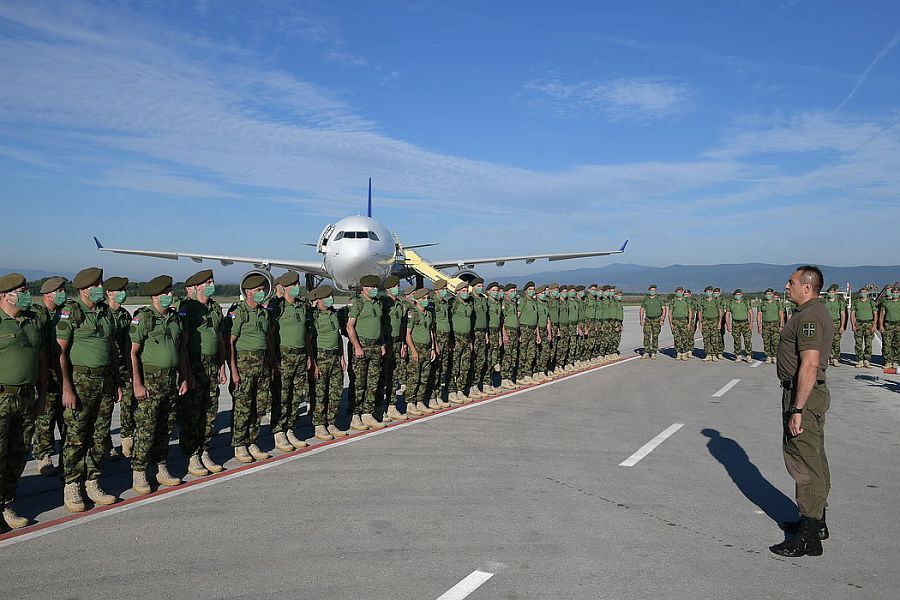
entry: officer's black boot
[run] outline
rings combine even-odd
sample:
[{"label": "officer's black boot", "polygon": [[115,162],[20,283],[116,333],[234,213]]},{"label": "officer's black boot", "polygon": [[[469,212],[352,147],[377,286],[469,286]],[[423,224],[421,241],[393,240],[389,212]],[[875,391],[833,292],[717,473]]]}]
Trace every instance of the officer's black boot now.
[{"label": "officer's black boot", "polygon": [[818,556],[822,554],[823,550],[821,542],[818,538],[818,532],[822,526],[821,521],[803,516],[796,534],[793,538],[786,540],[779,545],[770,546],[770,550],[776,554],[787,557],[799,557],[805,555],[814,556]]},{"label": "officer's black boot", "polygon": [[[823,508],[823,518],[818,522],[820,526],[817,532],[817,536],[820,541],[826,541],[829,537],[829,530],[828,530],[825,517],[826,512]],[[799,529],[801,521],[784,522],[781,526],[785,533],[796,535]]]}]

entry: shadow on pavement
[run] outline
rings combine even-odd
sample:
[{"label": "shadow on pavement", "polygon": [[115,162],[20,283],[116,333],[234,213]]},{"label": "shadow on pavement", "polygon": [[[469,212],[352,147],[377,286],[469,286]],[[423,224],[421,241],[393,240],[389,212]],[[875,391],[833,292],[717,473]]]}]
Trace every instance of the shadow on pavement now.
[{"label": "shadow on pavement", "polygon": [[729,476],[745,497],[765,512],[767,516],[778,524],[799,519],[795,503],[769,482],[751,461],[743,448],[735,440],[722,436],[718,430],[706,428],[700,432],[709,439],[707,446],[711,455],[722,464]]}]

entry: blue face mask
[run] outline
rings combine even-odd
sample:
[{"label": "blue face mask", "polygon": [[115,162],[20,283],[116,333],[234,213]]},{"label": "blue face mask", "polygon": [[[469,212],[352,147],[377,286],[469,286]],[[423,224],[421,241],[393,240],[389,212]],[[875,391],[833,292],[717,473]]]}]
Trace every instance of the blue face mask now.
[{"label": "blue face mask", "polygon": [[116,291],[114,298],[116,302],[116,303],[121,304],[124,302],[127,297],[127,293],[124,291],[118,291],[117,293]]},{"label": "blue face mask", "polygon": [[159,303],[160,307],[164,309],[168,309],[173,304],[174,300],[174,296],[170,295],[163,295],[159,297]]},{"label": "blue face mask", "polygon": [[330,296],[324,299],[323,298],[323,303],[326,308],[331,308],[334,304],[334,298]]},{"label": "blue face mask", "polygon": [[105,296],[105,292],[102,287],[96,286],[89,289],[89,299],[94,303],[100,302]]},{"label": "blue face mask", "polygon": [[21,310],[24,310],[30,308],[32,304],[32,300],[30,292],[24,291],[17,292],[16,306]]}]

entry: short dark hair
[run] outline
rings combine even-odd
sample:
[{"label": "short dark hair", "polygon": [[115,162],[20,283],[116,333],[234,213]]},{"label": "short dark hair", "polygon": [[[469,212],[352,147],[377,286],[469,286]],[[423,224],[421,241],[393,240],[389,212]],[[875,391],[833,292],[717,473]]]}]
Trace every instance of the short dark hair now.
[{"label": "short dark hair", "polygon": [[824,284],[824,278],[822,272],[818,267],[810,265],[806,265],[796,268],[801,274],[801,282],[811,284],[814,294],[819,294]]}]

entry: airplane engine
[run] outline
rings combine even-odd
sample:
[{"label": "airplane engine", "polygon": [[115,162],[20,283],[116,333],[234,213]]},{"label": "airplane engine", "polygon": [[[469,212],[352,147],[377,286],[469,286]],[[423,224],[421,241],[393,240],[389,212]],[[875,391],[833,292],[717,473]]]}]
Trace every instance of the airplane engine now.
[{"label": "airplane engine", "polygon": [[274,278],[268,270],[262,269],[252,269],[243,275],[240,281],[242,293],[243,294],[245,280],[252,275],[261,275],[265,278],[266,282],[264,285],[264,289],[267,299],[273,297],[275,290],[275,285]]},{"label": "airplane engine", "polygon": [[469,269],[463,269],[456,272],[453,276],[467,282],[468,283],[480,276],[473,270]]}]

